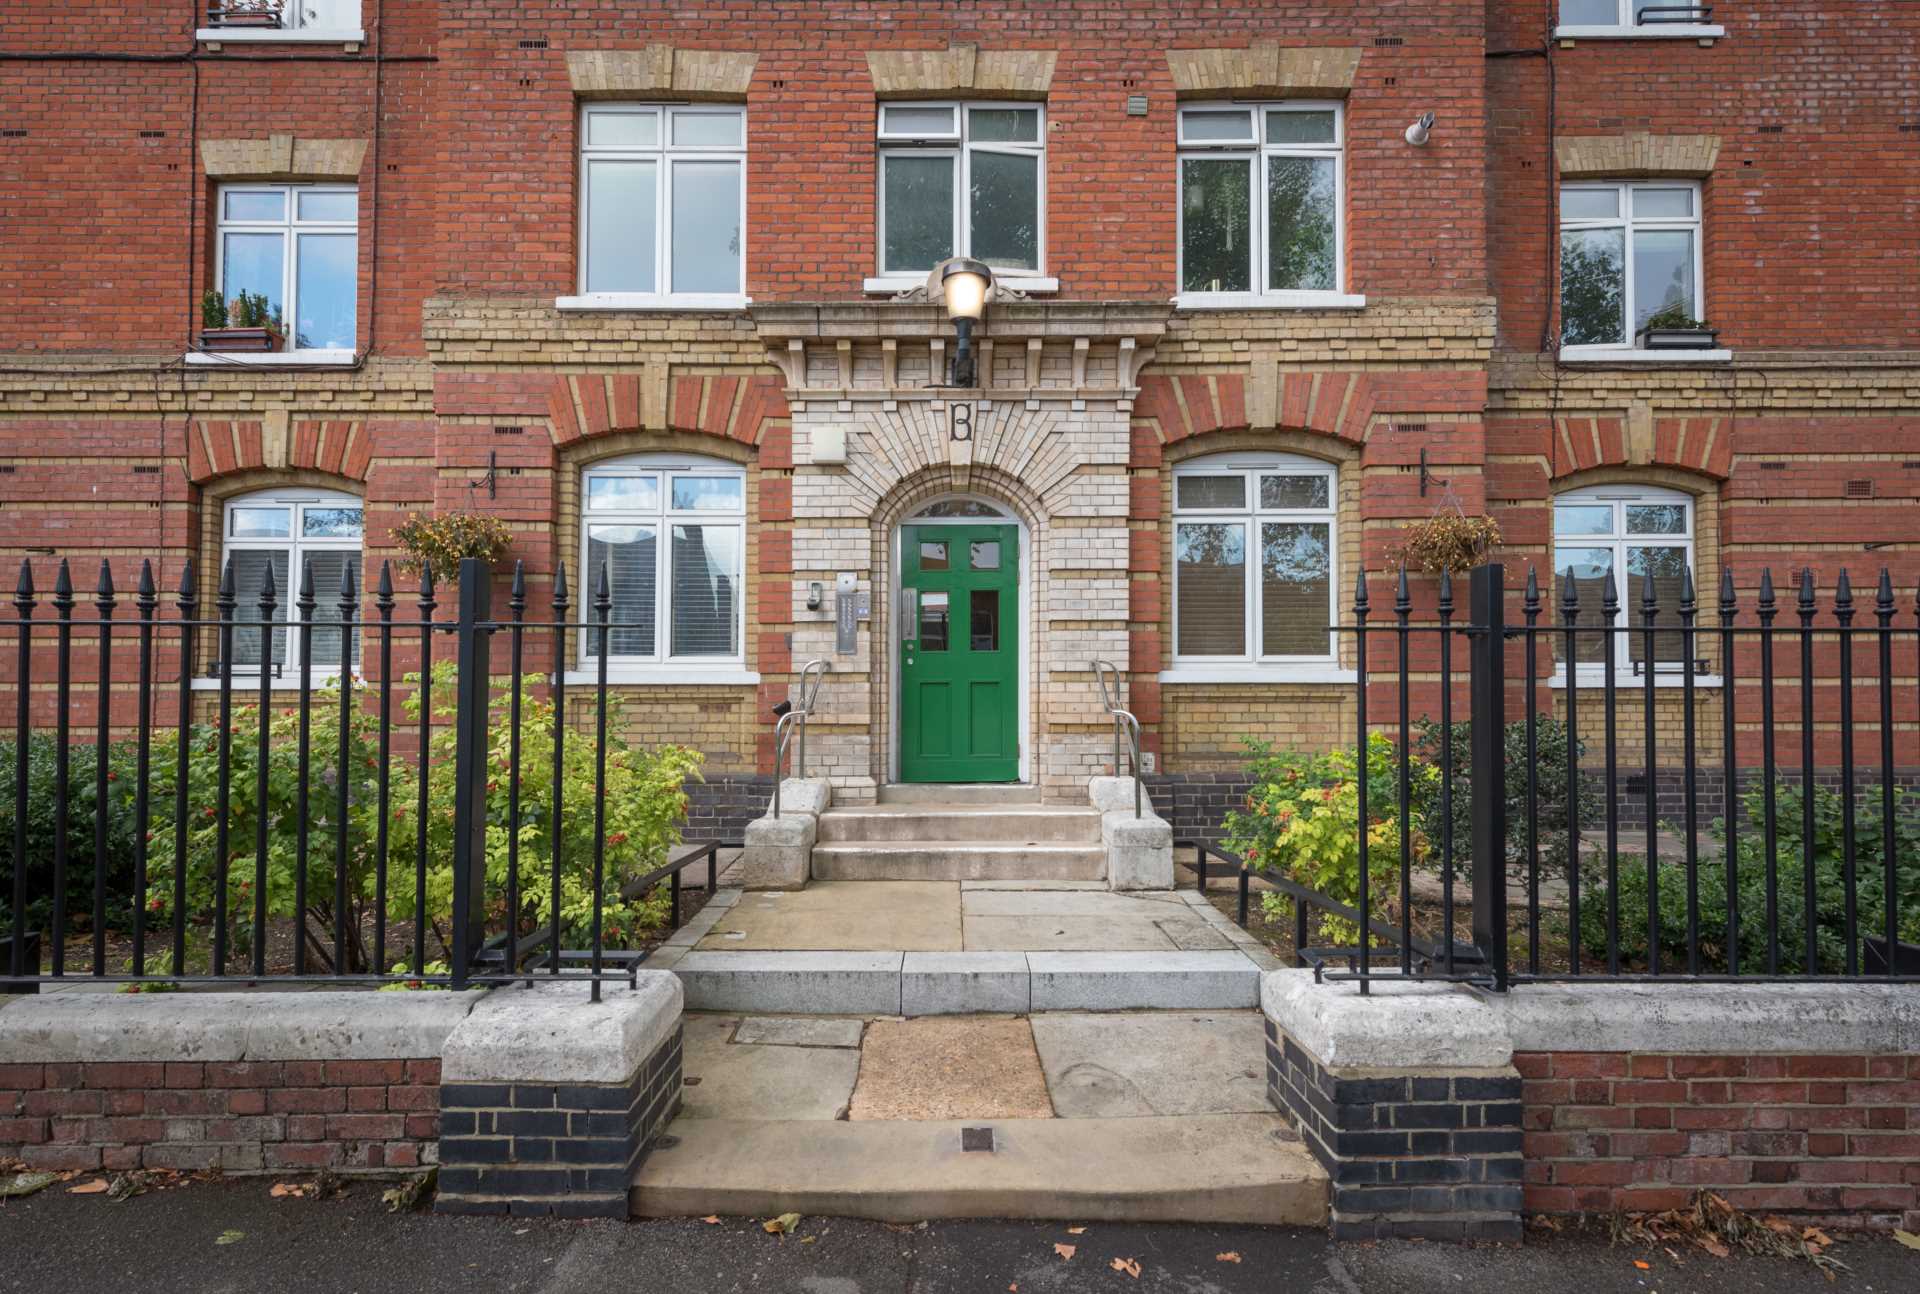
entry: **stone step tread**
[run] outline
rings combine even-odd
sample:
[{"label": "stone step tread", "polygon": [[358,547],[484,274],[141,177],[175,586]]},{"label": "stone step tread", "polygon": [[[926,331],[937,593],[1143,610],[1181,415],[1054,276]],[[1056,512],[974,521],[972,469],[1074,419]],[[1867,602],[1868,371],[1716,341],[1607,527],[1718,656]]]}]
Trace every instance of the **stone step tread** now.
[{"label": "stone step tread", "polygon": [[1041,794],[1039,786],[1031,783],[974,783],[958,784],[886,783],[877,788],[876,799],[881,804],[967,803],[991,805],[1038,804]]},{"label": "stone step tread", "polygon": [[1048,841],[1002,841],[971,839],[938,840],[833,840],[814,845],[814,853],[850,854],[855,853],[892,854],[954,851],[975,854],[1028,854],[1037,853],[1062,856],[1105,856],[1104,846],[1094,842]]},{"label": "stone step tread", "polygon": [[[763,1216],[784,1212],[910,1222],[933,1218],[998,1218],[1319,1226],[1326,1220],[1327,1174],[1292,1134],[1283,1115],[1239,1114],[1170,1117],[892,1122],[875,1121],[679,1119],[669,1130],[678,1143],[652,1151],[635,1172],[629,1204],[634,1216]],[[992,1127],[993,1151],[962,1151],[962,1127]]]},{"label": "stone step tread", "polygon": [[822,817],[874,817],[961,816],[993,817],[1004,816],[1029,817],[1101,817],[1099,810],[1086,806],[1051,805],[1021,802],[995,806],[976,802],[956,801],[948,802],[882,803],[830,807]]}]

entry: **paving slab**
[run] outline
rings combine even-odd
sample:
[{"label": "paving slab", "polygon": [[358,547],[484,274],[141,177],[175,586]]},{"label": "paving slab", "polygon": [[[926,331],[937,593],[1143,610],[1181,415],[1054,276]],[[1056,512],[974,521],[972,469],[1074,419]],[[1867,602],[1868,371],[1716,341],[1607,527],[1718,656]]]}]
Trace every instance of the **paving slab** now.
[{"label": "paving slab", "polygon": [[[1228,948],[1229,943],[1197,918],[1170,911],[1166,905],[1151,905],[1159,911],[1129,916],[968,916],[964,923],[964,946],[967,951],[1173,951],[1181,947],[1172,932],[1177,929],[1184,938],[1200,941],[1203,947]],[[1152,917],[1159,914],[1171,920],[1168,929]]]},{"label": "paving slab", "polygon": [[834,1120],[846,1109],[860,1068],[859,1053],[853,1049],[778,1045],[747,1045],[735,1041],[741,1021],[738,1017],[691,1015],[684,1017],[682,1119],[775,1120]]},{"label": "paving slab", "polygon": [[1031,1025],[1056,1115],[1064,1119],[1096,1119],[1273,1112],[1266,1091],[1263,1018],[1258,1011],[1187,1013],[1158,1011],[1133,1015],[1053,1013],[1034,1016]]},{"label": "paving slab", "polygon": [[901,1013],[907,1016],[1000,1013],[1025,1014],[1029,1009],[1029,970],[1024,951],[967,951],[959,952],[908,952],[902,964]]},{"label": "paving slab", "polygon": [[865,1024],[860,1019],[831,1017],[767,1017],[755,1016],[742,1019],[734,1037],[735,1044],[775,1045],[806,1047],[859,1048]]},{"label": "paving slab", "polygon": [[1183,912],[1187,905],[1175,891],[1120,893],[1105,890],[1004,888],[996,889],[963,889],[960,900],[963,917],[1041,916],[1046,917],[1109,917],[1117,919],[1153,919],[1167,915],[1170,909]]},{"label": "paving slab", "polygon": [[1107,1011],[1151,1009],[1216,1009],[1252,1007],[1259,1002],[1260,972],[1254,962],[1236,950],[1231,951],[1101,952],[1030,952],[1028,959],[1031,977],[1030,998],[1032,1011]]},{"label": "paving slab", "polygon": [[908,1120],[1048,1118],[1053,1114],[1029,1023],[1023,1018],[969,1016],[873,1021],[867,1028],[849,1118],[856,1120]]},{"label": "paving slab", "polygon": [[1010,880],[981,879],[960,881],[963,892],[986,890],[1040,890],[1109,892],[1105,880],[1042,880],[1038,879]]},{"label": "paving slab", "polygon": [[710,951],[697,949],[682,956],[672,970],[681,978],[689,1010],[794,1014],[899,1015],[903,953],[899,951]]},{"label": "paving slab", "polygon": [[958,883],[947,881],[846,882],[816,881],[801,890],[786,892],[751,892],[742,896],[697,944],[700,949],[737,951],[782,949],[824,951],[958,950],[962,946]]}]

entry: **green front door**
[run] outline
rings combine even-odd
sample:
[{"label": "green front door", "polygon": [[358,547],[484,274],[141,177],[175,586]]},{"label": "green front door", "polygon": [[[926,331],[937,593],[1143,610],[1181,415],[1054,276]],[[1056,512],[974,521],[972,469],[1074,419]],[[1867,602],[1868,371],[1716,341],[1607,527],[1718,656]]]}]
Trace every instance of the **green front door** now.
[{"label": "green front door", "polygon": [[901,778],[907,782],[1010,782],[1018,778],[1018,532],[1015,526],[929,524],[902,528]]}]

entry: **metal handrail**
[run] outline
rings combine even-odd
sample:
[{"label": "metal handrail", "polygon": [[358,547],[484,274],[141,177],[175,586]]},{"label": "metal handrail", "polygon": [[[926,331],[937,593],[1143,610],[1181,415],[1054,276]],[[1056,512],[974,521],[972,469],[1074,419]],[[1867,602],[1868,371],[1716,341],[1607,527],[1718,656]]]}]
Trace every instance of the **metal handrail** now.
[{"label": "metal handrail", "polygon": [[798,733],[796,775],[801,778],[806,777],[806,739],[807,723],[820,687],[831,667],[827,660],[817,658],[807,662],[802,668],[796,688],[800,703],[779,718],[776,725],[775,782],[773,797],[772,816],[777,819],[782,815],[781,790],[789,741]]},{"label": "metal handrail", "polygon": [[[1121,675],[1116,665],[1106,660],[1096,659],[1091,662],[1100,690],[1103,703],[1114,724],[1114,776],[1121,776],[1123,734],[1126,740],[1131,762],[1129,766],[1134,782],[1136,818],[1143,816],[1143,784],[1140,773],[1141,757],[1140,725],[1136,717],[1118,705]],[[1109,672],[1115,681],[1110,691],[1106,678]]]}]

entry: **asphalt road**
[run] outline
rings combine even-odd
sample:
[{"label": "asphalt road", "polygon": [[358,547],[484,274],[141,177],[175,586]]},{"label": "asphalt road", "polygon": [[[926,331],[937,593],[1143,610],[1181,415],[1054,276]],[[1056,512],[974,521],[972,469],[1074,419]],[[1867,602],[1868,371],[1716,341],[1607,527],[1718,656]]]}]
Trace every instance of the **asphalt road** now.
[{"label": "asphalt road", "polygon": [[[756,1220],[566,1223],[388,1214],[374,1184],[354,1184],[344,1197],[325,1200],[272,1199],[265,1179],[194,1184],[117,1203],[57,1187],[32,1198],[0,1203],[0,1290],[110,1294],[156,1291],[417,1294],[535,1291],[545,1294],[720,1294],[889,1294],[1127,1292],[1131,1294],[1409,1294],[1453,1290],[1484,1294],[1785,1294],[1798,1291],[1907,1292],[1920,1290],[1920,1254],[1882,1237],[1857,1237],[1834,1250],[1854,1270],[1832,1283],[1806,1264],[1754,1258],[1715,1259],[1609,1246],[1603,1237],[1553,1237],[1518,1247],[1467,1248],[1419,1243],[1333,1244],[1322,1233],[1293,1229],[1097,1224],[1074,1236],[1062,1224],[954,1222],[905,1227],[842,1219],[807,1218],[786,1238],[766,1234]],[[1110,1267],[1115,1257],[1139,1262],[1137,1279]],[[1055,1243],[1075,1245],[1071,1260],[1055,1255]]]}]

